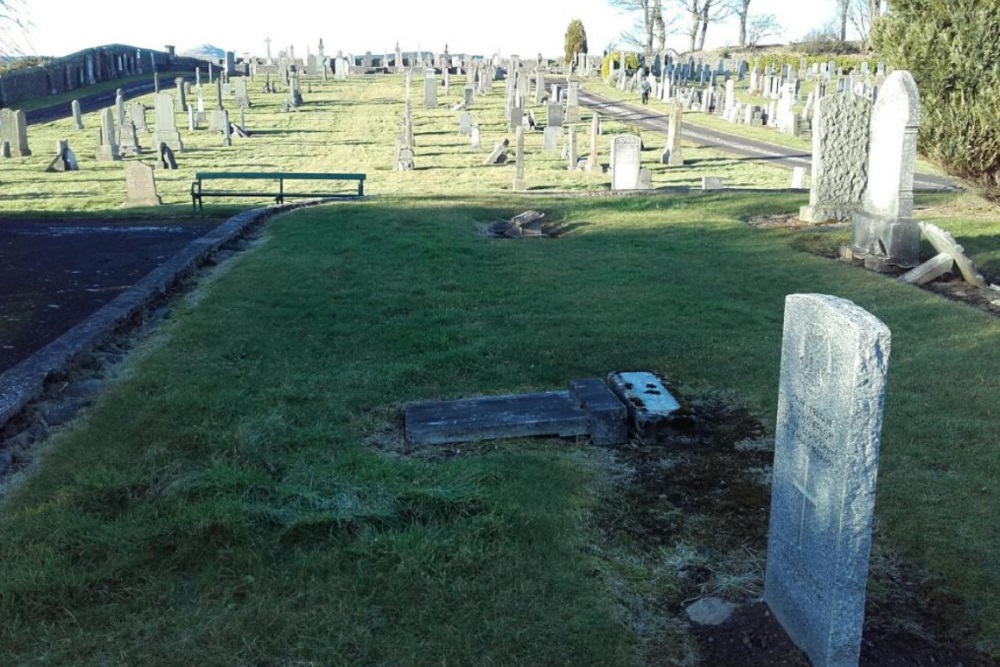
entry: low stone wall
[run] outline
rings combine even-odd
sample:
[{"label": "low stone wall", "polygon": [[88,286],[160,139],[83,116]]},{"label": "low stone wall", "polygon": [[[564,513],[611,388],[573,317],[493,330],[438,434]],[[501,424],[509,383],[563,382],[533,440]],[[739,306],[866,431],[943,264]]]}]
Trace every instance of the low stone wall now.
[{"label": "low stone wall", "polygon": [[96,47],[51,60],[39,66],[16,70],[0,75],[0,107],[11,108],[26,100],[65,92],[102,82],[144,74],[152,75],[155,67],[159,71],[180,71],[206,65],[203,61],[191,58],[181,58],[168,51],[158,51],[117,44]]}]

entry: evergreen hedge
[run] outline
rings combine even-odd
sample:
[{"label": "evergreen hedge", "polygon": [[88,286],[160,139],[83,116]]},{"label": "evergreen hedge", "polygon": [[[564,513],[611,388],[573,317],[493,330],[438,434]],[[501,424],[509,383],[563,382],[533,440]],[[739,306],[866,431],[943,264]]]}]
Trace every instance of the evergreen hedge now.
[{"label": "evergreen hedge", "polygon": [[921,152],[952,174],[978,184],[992,197],[1000,197],[1000,0],[892,0],[890,12],[876,23],[872,41],[880,54],[893,68],[910,70],[920,89],[923,114],[919,137]]}]

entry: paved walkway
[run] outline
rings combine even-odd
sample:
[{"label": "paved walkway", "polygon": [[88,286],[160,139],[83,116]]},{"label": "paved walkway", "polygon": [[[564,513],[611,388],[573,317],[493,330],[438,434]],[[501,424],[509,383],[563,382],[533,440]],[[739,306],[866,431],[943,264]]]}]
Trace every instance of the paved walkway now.
[{"label": "paved walkway", "polygon": [[[791,169],[797,167],[811,168],[811,153],[748,138],[740,135],[707,128],[684,122],[682,126],[682,138],[715,149],[751,160],[767,161]],[[667,134],[669,123],[667,116],[648,107],[634,106],[628,103],[615,101],[582,89],[579,96],[581,104],[597,111],[604,116],[637,125],[645,130]],[[959,188],[951,179],[919,173],[914,175],[914,188],[920,190],[951,190]]]}]

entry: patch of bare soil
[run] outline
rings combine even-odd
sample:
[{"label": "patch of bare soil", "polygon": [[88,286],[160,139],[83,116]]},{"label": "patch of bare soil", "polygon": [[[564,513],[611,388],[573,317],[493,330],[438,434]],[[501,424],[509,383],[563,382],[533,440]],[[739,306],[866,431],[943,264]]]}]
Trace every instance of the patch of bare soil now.
[{"label": "patch of bare soil", "polygon": [[797,214],[782,214],[774,215],[760,216],[744,220],[745,224],[758,229],[795,228],[805,227],[809,224],[799,220]]},{"label": "patch of bare soil", "polygon": [[[619,498],[604,503],[597,517],[604,536],[630,545],[634,558],[662,558],[664,551],[687,545],[688,557],[677,561],[679,587],[669,599],[651,599],[638,606],[672,618],[672,624],[686,621],[684,608],[701,597],[718,596],[743,605],[720,627],[689,625],[700,655],[698,664],[716,666],[810,665],[807,658],[792,642],[761,600],[770,502],[770,474],[774,447],[764,428],[747,410],[731,406],[724,400],[713,398],[693,403],[701,427],[697,437],[685,446],[625,447],[614,452],[618,463],[633,471]],[[928,581],[886,549],[876,532],[860,665],[962,665],[966,667],[997,664],[986,656],[962,645],[952,624],[957,614],[957,602],[935,594]],[[656,663],[656,651],[646,657]]]}]

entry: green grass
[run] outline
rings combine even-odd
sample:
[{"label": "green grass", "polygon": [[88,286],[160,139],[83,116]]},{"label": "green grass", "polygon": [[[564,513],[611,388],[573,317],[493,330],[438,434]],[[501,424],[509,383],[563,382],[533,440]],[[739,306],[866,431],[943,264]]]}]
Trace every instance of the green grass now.
[{"label": "green grass", "polygon": [[[394,135],[400,131],[404,104],[403,77],[383,77],[335,82],[308,81],[302,91],[307,103],[297,114],[279,111],[284,95],[260,93],[261,82],[250,83],[250,97],[255,106],[245,114],[251,137],[224,148],[220,135],[187,131],[187,116],[175,115],[186,149],[177,153],[178,171],[156,171],[157,185],[165,206],[155,209],[120,209],[126,193],[122,163],[96,162],[98,113],[84,115],[85,130],[78,132],[70,119],[28,128],[33,156],[5,161],[0,167],[0,213],[26,215],[73,213],[123,217],[146,215],[184,217],[190,214],[190,184],[196,171],[330,171],[367,173],[366,192],[373,195],[442,192],[457,195],[512,191],[514,164],[482,169],[482,163],[494,143],[509,135],[503,113],[503,89],[499,83],[491,95],[479,98],[471,112],[482,128],[482,151],[471,150],[467,138],[458,136],[458,115],[448,108],[462,95],[463,77],[454,77],[449,97],[441,95],[439,107],[425,110],[421,104],[421,78],[415,77],[412,93],[417,170],[403,174],[392,169]],[[699,186],[702,175],[723,175],[728,187],[785,187],[787,171],[769,165],[753,164],[689,145],[686,150],[687,166],[681,169],[658,165],[664,139],[649,140],[642,162],[652,170],[654,186]],[[609,190],[610,174],[591,176],[567,170],[559,151],[543,153],[541,131],[526,137],[526,179],[531,192]],[[59,138],[68,138],[82,165],[79,172],[49,174],[44,172]],[[608,122],[598,145],[603,164],[609,164],[610,136],[627,128]],[[212,201],[213,210],[247,208],[255,201],[237,199],[226,202]],[[579,124],[578,147],[581,157],[588,155],[588,122]],[[140,135],[140,144],[151,147],[150,135]],[[214,103],[214,92],[206,92],[206,107]],[[153,162],[152,152],[134,159]],[[139,99],[152,108],[152,95]],[[239,122],[239,111],[231,111],[232,122]],[[146,118],[152,129],[154,113],[149,111]],[[544,111],[536,110],[540,121],[544,123]]]},{"label": "green grass", "polygon": [[[846,230],[755,230],[740,219],[797,210],[806,197],[788,194],[721,193],[620,198],[573,198],[509,194],[513,168],[481,168],[448,128],[458,124],[450,111],[417,109],[419,172],[389,172],[401,82],[353,81],[331,89],[329,105],[284,117],[290,125],[266,151],[239,153],[242,165],[324,163],[343,171],[367,171],[381,197],[305,210],[272,221],[264,244],[238,258],[174,310],[160,332],[133,355],[88,416],[53,439],[41,467],[4,504],[0,525],[0,664],[400,664],[643,664],[643,643],[622,611],[615,584],[623,565],[610,562],[592,520],[597,504],[616,502],[591,449],[554,441],[515,441],[468,449],[475,455],[430,461],[398,455],[401,408],[410,401],[561,388],[570,379],[637,367],[660,371],[690,396],[714,391],[737,397],[770,425],[775,412],[784,296],[815,291],[850,298],[888,324],[894,335],[876,512],[885,526],[878,548],[899,552],[932,575],[934,590],[957,601],[948,611],[955,630],[1000,654],[1000,535],[993,528],[998,511],[995,398],[1000,387],[1000,320],[967,306],[801,250],[843,242]],[[938,195],[918,199],[920,212],[953,230],[981,265],[1000,266],[1000,215],[971,196]],[[515,242],[483,239],[475,226],[531,207],[576,228],[562,240]],[[536,152],[529,159],[529,181],[582,191],[596,183],[557,169]],[[680,639],[657,645],[658,659],[684,659],[683,627],[670,626]],[[318,144],[290,124],[306,122],[325,138]],[[671,595],[670,576],[660,582],[647,587]],[[214,160],[221,147],[191,154]],[[663,608],[676,609],[684,600],[663,599]]]}]

